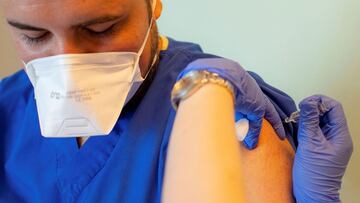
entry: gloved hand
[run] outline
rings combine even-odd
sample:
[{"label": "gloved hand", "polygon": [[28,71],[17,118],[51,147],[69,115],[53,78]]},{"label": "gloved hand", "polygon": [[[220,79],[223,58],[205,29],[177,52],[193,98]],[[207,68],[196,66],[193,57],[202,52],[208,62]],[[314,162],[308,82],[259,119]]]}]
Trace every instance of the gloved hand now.
[{"label": "gloved hand", "polygon": [[205,70],[209,72],[217,73],[221,77],[230,82],[234,86],[235,94],[235,109],[237,113],[241,113],[243,117],[249,119],[249,130],[243,143],[249,149],[254,149],[257,145],[259,136],[262,126],[262,121],[264,117],[271,123],[280,138],[283,139],[286,137],[285,131],[280,117],[275,108],[270,101],[262,91],[254,79],[237,63],[228,59],[218,58],[212,58],[210,59],[199,59],[189,64],[179,75],[178,80],[191,71],[200,70]]},{"label": "gloved hand", "polygon": [[[298,136],[299,145],[296,152],[293,170],[293,190],[298,203],[316,203],[336,203],[341,202],[339,196],[339,191],[344,173],[353,150],[353,145],[347,124],[343,109],[340,103],[330,98],[323,96],[313,96],[303,100],[300,104],[300,118]],[[326,108],[327,112],[321,117],[320,107],[321,103]]]}]

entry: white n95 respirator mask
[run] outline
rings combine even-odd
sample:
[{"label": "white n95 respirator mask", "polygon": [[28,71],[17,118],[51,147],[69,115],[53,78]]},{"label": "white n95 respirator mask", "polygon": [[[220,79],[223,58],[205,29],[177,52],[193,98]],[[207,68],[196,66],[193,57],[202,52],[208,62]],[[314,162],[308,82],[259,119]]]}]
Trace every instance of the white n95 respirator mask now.
[{"label": "white n95 respirator mask", "polygon": [[144,79],[141,75],[139,64],[140,57],[143,51],[149,35],[152,25],[153,19],[151,19],[151,23],[142,46],[138,53],[128,52],[114,52],[79,54],[67,54],[47,57],[33,60],[24,65],[26,72],[34,88],[41,132],[44,137],[74,137],[108,135],[111,132],[125,104],[133,96]]}]

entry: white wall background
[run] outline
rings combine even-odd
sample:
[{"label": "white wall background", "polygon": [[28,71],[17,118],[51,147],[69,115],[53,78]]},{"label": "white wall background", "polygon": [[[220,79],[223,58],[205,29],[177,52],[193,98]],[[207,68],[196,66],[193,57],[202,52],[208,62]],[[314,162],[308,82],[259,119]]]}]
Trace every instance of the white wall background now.
[{"label": "white wall background", "polygon": [[[360,143],[360,124],[358,120],[360,112],[360,0],[304,0],[300,1],[278,0],[267,1],[263,0],[225,0],[221,1],[209,0],[164,0],[164,12],[159,24],[161,33],[179,40],[185,40],[199,43],[208,52],[233,59],[241,63],[246,69],[254,71],[261,75],[266,81],[288,93],[298,102],[303,98],[315,93],[323,93],[339,100],[344,104],[355,145],[355,150],[344,180],[343,188],[341,192],[343,202],[358,202],[360,198],[360,155],[359,151]],[[10,74],[20,67],[4,26],[0,24],[0,78]]]}]

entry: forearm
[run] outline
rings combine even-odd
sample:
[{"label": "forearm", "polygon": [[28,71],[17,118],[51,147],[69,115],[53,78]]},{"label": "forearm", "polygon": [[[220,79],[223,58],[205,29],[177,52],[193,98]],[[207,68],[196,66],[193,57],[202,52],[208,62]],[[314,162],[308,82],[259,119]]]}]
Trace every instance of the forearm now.
[{"label": "forearm", "polygon": [[168,148],[162,198],[163,202],[244,202],[242,170],[240,159],[240,152],[235,134],[234,117],[234,105],[232,99],[232,95],[223,87],[211,84],[207,84],[193,95],[180,104],[176,117]]}]

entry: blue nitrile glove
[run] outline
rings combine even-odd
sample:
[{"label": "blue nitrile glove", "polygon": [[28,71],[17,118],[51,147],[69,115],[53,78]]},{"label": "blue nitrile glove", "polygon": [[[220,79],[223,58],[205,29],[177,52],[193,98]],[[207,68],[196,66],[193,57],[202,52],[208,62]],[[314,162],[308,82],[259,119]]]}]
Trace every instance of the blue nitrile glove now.
[{"label": "blue nitrile glove", "polygon": [[[299,145],[295,157],[293,169],[293,190],[298,203],[337,203],[341,202],[339,196],[339,190],[341,186],[342,179],[353,150],[353,145],[342,106],[339,102],[327,97],[318,95],[307,98],[300,103],[300,118],[298,136]],[[326,110],[325,114],[321,115],[320,105],[324,106]]]},{"label": "blue nitrile glove", "polygon": [[198,70],[205,70],[209,72],[217,73],[221,77],[230,82],[234,86],[235,94],[235,110],[243,115],[243,117],[249,120],[250,127],[245,139],[243,142],[248,149],[254,149],[257,145],[259,136],[262,126],[262,121],[264,117],[271,123],[280,138],[283,139],[286,137],[285,131],[279,115],[270,101],[262,91],[254,79],[237,63],[228,59],[218,58],[210,58],[205,59],[199,59],[189,64],[179,75],[178,80],[191,71]]}]

